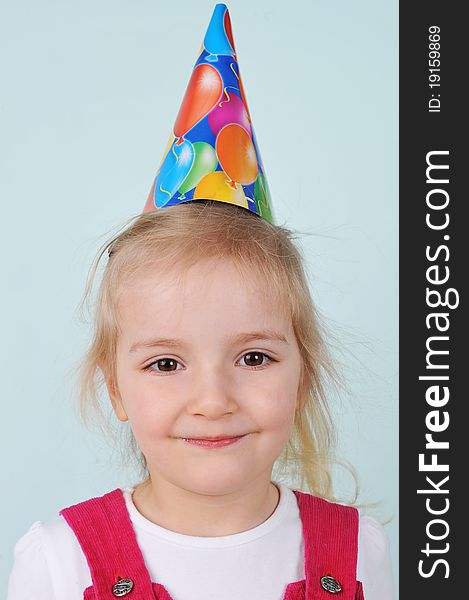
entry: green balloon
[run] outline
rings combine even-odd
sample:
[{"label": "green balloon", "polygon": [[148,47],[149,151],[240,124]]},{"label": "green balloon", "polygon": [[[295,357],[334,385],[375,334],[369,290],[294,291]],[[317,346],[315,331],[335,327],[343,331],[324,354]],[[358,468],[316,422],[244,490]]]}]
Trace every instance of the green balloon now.
[{"label": "green balloon", "polygon": [[201,179],[216,169],[218,163],[218,159],[214,147],[205,142],[193,142],[194,154],[194,159],[192,167],[184,180],[178,190],[181,194],[181,199],[184,199],[185,193],[197,186]]},{"label": "green balloon", "polygon": [[260,170],[255,182],[254,191],[254,198],[259,214],[270,223],[274,225],[274,220],[271,208],[271,198],[267,180],[262,172]]}]

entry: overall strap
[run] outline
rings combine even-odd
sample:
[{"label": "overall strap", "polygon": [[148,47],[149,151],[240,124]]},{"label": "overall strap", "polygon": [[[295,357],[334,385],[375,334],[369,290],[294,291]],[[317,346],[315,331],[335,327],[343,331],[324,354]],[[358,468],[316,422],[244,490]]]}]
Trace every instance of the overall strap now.
[{"label": "overall strap", "polygon": [[298,502],[303,529],[305,553],[306,600],[332,600],[336,594],[342,600],[354,600],[360,587],[357,583],[356,572],[358,549],[358,511],[354,508],[332,503],[309,494],[294,489]]},{"label": "overall strap", "polygon": [[122,596],[122,593],[113,593],[114,586],[123,580],[119,587],[124,589],[133,583],[131,594],[132,600],[147,600],[154,597],[151,580],[138,544],[125,502],[122,492],[119,488],[100,497],[90,499],[59,511],[77,537],[90,569],[96,600],[115,600],[116,596]]}]

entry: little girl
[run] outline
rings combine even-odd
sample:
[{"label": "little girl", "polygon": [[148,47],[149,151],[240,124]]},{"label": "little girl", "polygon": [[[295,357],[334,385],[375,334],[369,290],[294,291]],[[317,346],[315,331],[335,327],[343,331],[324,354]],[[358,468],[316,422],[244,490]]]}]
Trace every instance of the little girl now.
[{"label": "little girl", "polygon": [[[15,563],[10,578],[8,600],[105,600],[128,595],[130,600],[327,600],[392,600],[392,579],[385,530],[372,517],[360,516],[355,508],[334,503],[330,471],[332,427],[324,391],[324,377],[333,373],[292,230],[274,224],[268,189],[240,79],[227,8],[217,4],[165,155],[143,213],[100,251],[93,272],[102,256],[108,255],[97,297],[94,337],[82,365],[81,388],[82,408],[96,398],[100,382],[104,383],[117,420],[128,423],[145,475],[142,481],[61,510],[58,519],[45,523],[37,521],[15,546]],[[274,463],[300,479],[301,492],[272,477]]]}]

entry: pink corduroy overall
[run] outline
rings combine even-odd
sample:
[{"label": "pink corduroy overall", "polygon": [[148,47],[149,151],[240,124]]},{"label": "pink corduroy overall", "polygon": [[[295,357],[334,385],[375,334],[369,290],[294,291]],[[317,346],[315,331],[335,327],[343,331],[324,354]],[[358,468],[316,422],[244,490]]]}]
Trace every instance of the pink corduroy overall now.
[{"label": "pink corduroy overall", "polygon": [[[126,596],[130,600],[173,600],[162,583],[152,582],[136,538],[122,492],[119,488],[98,498],[93,498],[59,511],[77,537],[90,569],[92,585],[84,590],[83,600],[115,600],[116,596]],[[356,571],[358,547],[358,513],[356,509],[328,502],[313,495],[294,490],[298,503],[303,530],[305,554],[305,579],[288,584],[282,600],[364,600],[362,585],[356,578]],[[125,591],[125,584],[133,586],[130,592]],[[332,590],[327,591],[328,584],[332,580]],[[341,588],[337,592],[337,582]]]}]

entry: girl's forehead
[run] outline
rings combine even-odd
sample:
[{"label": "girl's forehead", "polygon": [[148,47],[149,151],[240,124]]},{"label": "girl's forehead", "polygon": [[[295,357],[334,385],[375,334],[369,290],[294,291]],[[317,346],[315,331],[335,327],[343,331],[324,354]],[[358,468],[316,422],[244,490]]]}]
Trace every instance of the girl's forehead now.
[{"label": "girl's forehead", "polygon": [[265,274],[255,266],[241,267],[229,260],[224,261],[211,259],[205,259],[186,266],[181,266],[161,263],[128,272],[122,277],[120,288],[122,294],[135,290],[159,293],[169,292],[180,293],[187,290],[192,291],[206,290],[218,287],[233,288],[246,293],[269,297],[280,297],[285,294],[281,286],[272,284],[272,278]]},{"label": "girl's forehead", "polygon": [[203,260],[183,269],[176,267],[162,269],[160,264],[134,273],[131,278],[123,281],[119,296],[119,308],[127,315],[138,316],[138,312],[143,313],[154,312],[160,309],[167,314],[169,309],[173,316],[187,314],[193,315],[202,314],[211,310],[228,312],[233,315],[248,312],[255,320],[290,320],[289,316],[291,312],[288,301],[288,294],[279,286],[274,285],[255,268],[239,270],[232,261],[223,261]]}]

